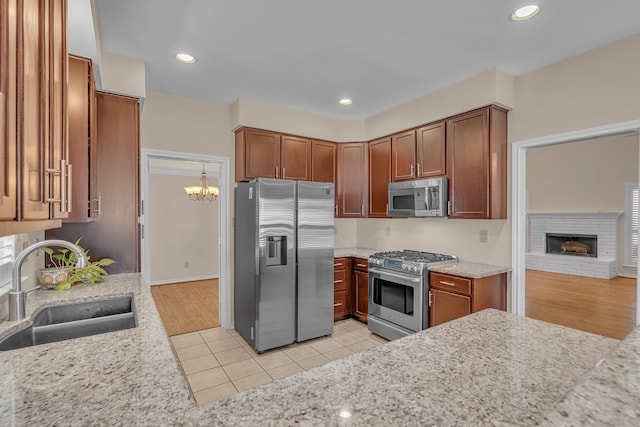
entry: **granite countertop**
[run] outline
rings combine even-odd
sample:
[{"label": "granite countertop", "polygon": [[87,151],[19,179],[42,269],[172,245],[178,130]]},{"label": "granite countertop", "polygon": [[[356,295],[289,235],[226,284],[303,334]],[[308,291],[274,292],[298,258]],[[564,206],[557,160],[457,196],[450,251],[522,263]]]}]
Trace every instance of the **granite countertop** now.
[{"label": "granite countertop", "polygon": [[429,267],[429,271],[447,274],[450,274],[463,277],[475,279],[491,276],[511,271],[510,267],[497,266],[485,264],[461,261],[460,262],[448,264]]},{"label": "granite countertop", "polygon": [[[638,335],[636,331],[596,369],[592,370],[601,358],[618,345],[619,341],[494,310],[485,310],[389,343],[259,387],[203,407],[197,407],[172,351],[148,288],[142,284],[139,275],[110,275],[105,284],[79,285],[67,292],[38,291],[30,295],[27,307],[28,317],[44,305],[71,299],[92,299],[115,295],[134,295],[139,324],[137,328],[0,353],[0,425],[290,425],[298,423],[304,425],[530,425],[545,421],[554,424],[555,404],[560,415],[564,413],[563,405],[570,405],[577,421],[588,408],[589,398],[582,408],[570,397],[591,381],[598,384],[604,396],[616,389],[609,383],[618,380],[620,389],[635,387],[633,406],[624,407],[626,400],[618,403],[626,412],[637,405],[637,382],[630,383],[628,376],[638,379]],[[0,323],[0,336],[19,325],[14,322]],[[601,418],[607,420],[610,414],[607,406],[602,406]],[[339,413],[347,410],[351,418],[342,418]]]},{"label": "granite countertop", "polygon": [[377,252],[381,251],[377,249],[361,248],[357,247],[352,247],[350,248],[334,248],[334,257],[338,258],[341,257],[354,257],[366,259],[371,255]]}]

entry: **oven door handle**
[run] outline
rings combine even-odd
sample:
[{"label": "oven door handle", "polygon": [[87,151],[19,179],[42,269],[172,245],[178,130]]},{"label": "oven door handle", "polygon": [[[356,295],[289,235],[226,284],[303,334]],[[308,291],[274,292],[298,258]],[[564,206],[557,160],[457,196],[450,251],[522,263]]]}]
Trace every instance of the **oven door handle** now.
[{"label": "oven door handle", "polygon": [[380,275],[384,275],[400,279],[404,281],[409,281],[414,283],[418,283],[421,282],[422,278],[420,277],[412,277],[394,273],[373,268],[369,267],[369,273],[372,273]]}]

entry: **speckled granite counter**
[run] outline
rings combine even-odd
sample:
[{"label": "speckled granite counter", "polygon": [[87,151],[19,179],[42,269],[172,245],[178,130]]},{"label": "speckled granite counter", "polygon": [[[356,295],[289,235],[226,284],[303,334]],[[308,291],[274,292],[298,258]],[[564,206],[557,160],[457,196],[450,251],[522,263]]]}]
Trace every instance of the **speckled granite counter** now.
[{"label": "speckled granite counter", "polygon": [[511,271],[510,267],[497,266],[485,264],[460,261],[460,262],[438,266],[429,267],[429,271],[455,275],[475,279],[486,277]]},{"label": "speckled granite counter", "polygon": [[364,248],[353,247],[351,248],[334,248],[334,257],[355,257],[367,259],[371,255],[381,250]]},{"label": "speckled granite counter", "polygon": [[574,426],[578,425],[593,426],[640,426],[640,327],[632,331],[617,348],[610,353],[597,368],[589,372],[562,401],[546,414],[542,426]]},{"label": "speckled granite counter", "polygon": [[[478,425],[489,424],[528,425],[537,423],[618,341],[493,310],[486,310],[254,389],[201,408],[196,407],[173,354],[149,292],[137,275],[114,275],[101,285],[82,285],[68,292],[39,291],[29,296],[28,316],[41,305],[68,299],[82,299],[127,294],[134,295],[139,324],[138,328],[0,353],[0,425],[261,425]],[[0,325],[0,333],[16,326],[6,322]],[[345,410],[352,414],[349,419],[341,418],[339,413]],[[639,358],[637,351],[629,357]],[[616,359],[612,368],[618,369]]]}]

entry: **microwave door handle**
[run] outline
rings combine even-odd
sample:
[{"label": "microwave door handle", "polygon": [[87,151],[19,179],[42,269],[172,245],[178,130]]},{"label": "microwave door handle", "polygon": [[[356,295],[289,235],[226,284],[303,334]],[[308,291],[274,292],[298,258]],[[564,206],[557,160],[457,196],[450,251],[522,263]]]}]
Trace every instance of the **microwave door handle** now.
[{"label": "microwave door handle", "polygon": [[425,190],[425,200],[426,208],[427,210],[431,210],[430,203],[430,187],[426,187]]}]

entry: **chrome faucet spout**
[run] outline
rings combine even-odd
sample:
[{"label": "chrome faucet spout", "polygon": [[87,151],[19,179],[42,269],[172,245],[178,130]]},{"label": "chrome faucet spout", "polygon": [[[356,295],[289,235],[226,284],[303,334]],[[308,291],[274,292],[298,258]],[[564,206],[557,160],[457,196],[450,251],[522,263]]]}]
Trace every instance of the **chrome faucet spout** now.
[{"label": "chrome faucet spout", "polygon": [[26,294],[32,290],[26,292],[22,290],[21,279],[21,270],[24,260],[33,252],[38,249],[43,247],[56,246],[64,247],[72,251],[77,257],[76,266],[81,268],[87,266],[87,259],[82,249],[76,245],[70,242],[62,240],[45,240],[36,243],[24,249],[16,258],[12,272],[12,279],[13,289],[8,293],[9,309],[9,321],[16,321],[24,319],[25,315],[26,301]]}]

